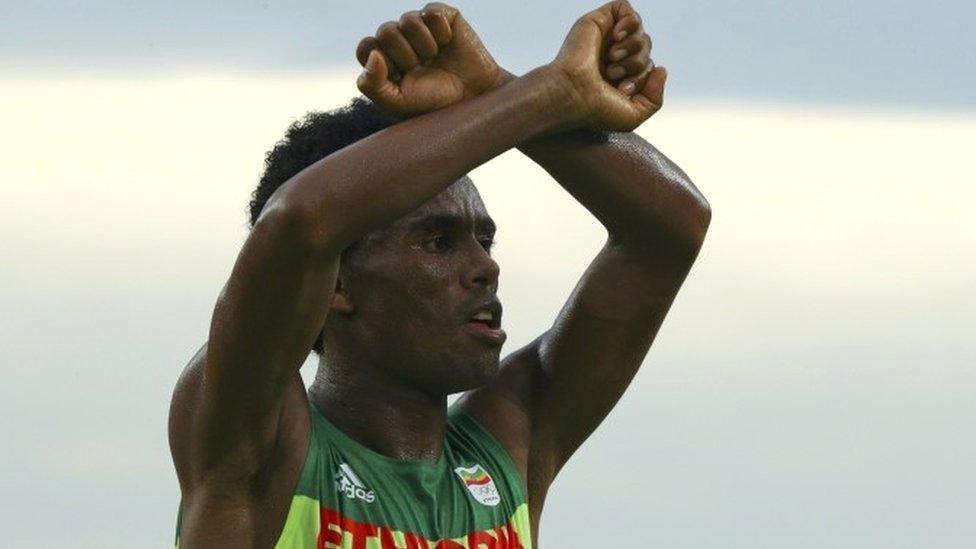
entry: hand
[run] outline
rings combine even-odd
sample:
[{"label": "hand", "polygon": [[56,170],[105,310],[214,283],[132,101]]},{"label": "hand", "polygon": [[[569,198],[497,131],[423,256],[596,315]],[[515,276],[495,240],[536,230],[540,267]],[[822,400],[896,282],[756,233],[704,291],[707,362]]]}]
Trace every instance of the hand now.
[{"label": "hand", "polygon": [[582,112],[582,125],[594,129],[604,129],[630,132],[659,110],[663,102],[663,93],[667,73],[663,67],[656,67],[650,58],[651,40],[643,30],[641,17],[626,0],[615,0],[579,18],[570,31],[554,61],[550,64],[566,75]]},{"label": "hand", "polygon": [[500,85],[501,70],[457,8],[438,2],[426,4],[422,11],[410,11],[403,14],[398,23],[389,21],[379,26],[376,35],[362,39],[357,47],[356,54],[358,60],[365,70],[357,80],[357,88],[382,109],[403,117],[414,116],[435,110],[477,95]]}]

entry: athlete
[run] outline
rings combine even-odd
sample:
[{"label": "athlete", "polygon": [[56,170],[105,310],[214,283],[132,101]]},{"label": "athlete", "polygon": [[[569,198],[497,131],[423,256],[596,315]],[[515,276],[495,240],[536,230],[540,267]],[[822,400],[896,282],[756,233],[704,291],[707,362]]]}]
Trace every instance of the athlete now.
[{"label": "athlete", "polygon": [[[268,156],[266,172],[251,204],[252,227],[214,309],[208,341],[189,362],[175,389],[170,414],[170,443],[182,493],[176,541],[180,547],[535,548],[546,493],[560,469],[611,410],[635,375],[702,245],[711,216],[708,203],[680,169],[632,131],[661,108],[666,72],[653,64],[641,17],[625,0],[616,0],[583,15],[572,27],[554,60],[517,77],[500,68],[456,8],[435,2],[385,24],[358,44],[357,59],[365,67],[356,84],[369,99],[355,99],[350,107],[298,122]],[[502,359],[502,306],[498,299],[499,266],[490,254],[495,226],[467,172],[514,146],[542,167],[604,225],[607,239],[548,330]],[[298,370],[312,349],[321,356],[316,378],[306,391]],[[449,408],[446,396],[463,393]]]}]

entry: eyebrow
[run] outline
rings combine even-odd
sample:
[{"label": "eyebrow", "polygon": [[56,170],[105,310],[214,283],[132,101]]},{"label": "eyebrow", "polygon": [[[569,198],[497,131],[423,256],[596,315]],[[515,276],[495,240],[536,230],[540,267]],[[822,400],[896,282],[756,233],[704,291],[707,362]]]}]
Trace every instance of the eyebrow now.
[{"label": "eyebrow", "polygon": [[[408,226],[410,230],[448,230],[455,229],[465,224],[465,218],[455,214],[439,213],[424,216],[412,222],[410,222]],[[496,226],[493,220],[489,217],[478,216],[475,220],[476,230],[492,233],[496,232]]]}]

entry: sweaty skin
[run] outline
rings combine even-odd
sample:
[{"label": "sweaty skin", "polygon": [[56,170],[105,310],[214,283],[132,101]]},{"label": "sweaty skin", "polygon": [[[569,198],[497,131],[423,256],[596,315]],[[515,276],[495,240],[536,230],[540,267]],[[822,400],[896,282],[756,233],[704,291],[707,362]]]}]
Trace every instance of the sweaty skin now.
[{"label": "sweaty skin", "polygon": [[[170,417],[170,442],[183,496],[182,547],[272,546],[280,534],[309,440],[308,398],[355,441],[392,458],[433,461],[441,454],[445,432],[447,395],[464,391],[459,403],[501,441],[526,481],[534,547],[546,493],[560,468],[610,411],[635,375],[703,242],[710,218],[710,206],[682,171],[632,131],[661,107],[665,72],[649,61],[650,42],[635,11],[624,1],[614,1],[584,15],[574,25],[555,60],[518,78],[498,68],[455,8],[429,3],[422,18],[437,48],[414,28],[399,38],[388,25],[359,59],[371,69],[359,79],[360,89],[378,104],[409,118],[326,157],[289,180],[271,197],[241,250],[215,308],[209,338],[187,366],[174,393]],[[514,146],[542,166],[607,228],[607,239],[550,327],[530,343],[501,359],[501,345],[471,336],[467,322],[478,304],[496,298],[500,268],[489,253],[495,226],[466,173]],[[314,384],[306,391],[298,371],[321,330],[325,349]],[[350,262],[339,263],[341,250],[367,233],[376,234]],[[628,54],[614,59],[610,52],[623,44]],[[406,42],[417,61],[402,51]],[[416,16],[400,18],[416,26]]]}]

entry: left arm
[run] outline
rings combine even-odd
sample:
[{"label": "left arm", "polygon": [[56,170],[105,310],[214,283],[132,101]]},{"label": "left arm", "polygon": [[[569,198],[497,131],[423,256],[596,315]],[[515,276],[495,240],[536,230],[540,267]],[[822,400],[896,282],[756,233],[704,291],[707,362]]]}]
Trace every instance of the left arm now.
[{"label": "left arm", "polygon": [[[680,168],[643,138],[632,132],[610,132],[581,129],[530,140],[519,146],[519,150],[547,171],[565,189],[595,216],[608,231],[608,245],[618,245],[627,248],[652,248],[659,253],[665,248],[691,246],[697,249],[701,245],[710,220],[710,210],[708,202]],[[505,82],[516,77],[506,72]]]},{"label": "left arm", "polygon": [[530,507],[539,506],[555,475],[616,404],[641,365],[704,240],[710,218],[709,204],[682,170],[637,134],[581,130],[535,139],[518,148],[547,171],[607,228],[607,241],[583,275],[550,329],[522,348],[504,357],[501,373],[491,385],[464,394],[462,406],[491,430],[511,452],[529,486]]},{"label": "left arm", "polygon": [[[518,148],[544,169],[599,220],[608,233],[606,243],[585,271],[551,327],[527,345],[504,358],[499,376],[488,385],[464,394],[460,404],[495,434],[514,457],[527,484],[531,509],[540,513],[549,485],[574,452],[605,418],[632,381],[700,250],[711,218],[710,205],[680,168],[635,133],[599,132],[584,129],[535,138]],[[642,92],[654,107],[661,108],[666,72],[654,66],[650,58],[651,43],[636,12],[630,11],[615,22],[612,32],[616,42],[604,50],[600,71],[605,81],[628,95],[636,88]],[[503,85],[515,77],[502,69],[500,79]],[[619,47],[627,50],[622,59],[612,54]]]}]

